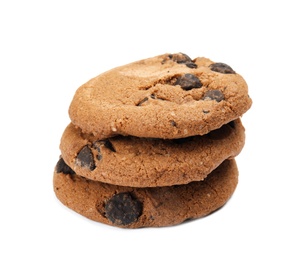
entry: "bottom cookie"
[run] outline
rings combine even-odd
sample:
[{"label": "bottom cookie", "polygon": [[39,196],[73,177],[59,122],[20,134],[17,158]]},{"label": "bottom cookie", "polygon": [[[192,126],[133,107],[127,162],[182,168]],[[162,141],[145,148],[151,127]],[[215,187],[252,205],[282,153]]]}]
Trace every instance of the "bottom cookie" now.
[{"label": "bottom cookie", "polygon": [[195,219],[209,214],[224,205],[232,195],[236,187],[238,180],[238,172],[235,160],[226,160],[202,181],[194,182],[184,185],[179,185],[163,187],[142,188],[138,188],[119,186],[93,181],[77,175],[65,163],[61,158],[56,167],[53,181],[55,194],[60,201],[69,208],[90,219],[110,225],[125,228],[154,227],[169,226],[181,223],[188,219]]}]

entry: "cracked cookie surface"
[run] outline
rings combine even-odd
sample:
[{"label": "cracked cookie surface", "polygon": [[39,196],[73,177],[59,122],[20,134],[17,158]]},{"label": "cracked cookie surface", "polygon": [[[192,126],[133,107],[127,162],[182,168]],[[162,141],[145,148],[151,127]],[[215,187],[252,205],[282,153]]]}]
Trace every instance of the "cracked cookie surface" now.
[{"label": "cracked cookie surface", "polygon": [[248,88],[244,79],[229,66],[223,63],[216,63],[206,58],[197,58],[193,60],[183,53],[160,55],[152,58],[142,60],[107,71],[92,79],[77,89],[69,108],[69,114],[72,122],[79,127],[86,133],[92,133],[101,140],[116,135],[129,135],[141,137],[172,139],[205,134],[243,115],[250,107],[252,102],[248,94]]},{"label": "cracked cookie surface", "polygon": [[92,135],[82,133],[81,129],[71,124],[68,125],[63,134],[61,139],[60,148],[63,159],[76,173],[89,179],[117,185],[137,187],[148,187],[165,186],[188,183],[192,181],[198,181],[202,180],[213,170],[225,160],[234,157],[239,154],[244,145],[245,139],[245,131],[239,118],[207,134],[202,136],[195,136],[178,139],[169,139],[141,138],[130,136],[117,136],[101,140]]},{"label": "cracked cookie surface", "polygon": [[59,162],[60,167],[56,167],[53,179],[53,183],[55,194],[62,203],[71,209],[84,216],[92,220],[114,226],[125,228],[154,227],[169,226],[178,224],[188,219],[193,219],[202,217],[216,210],[225,204],[234,192],[238,181],[238,172],[235,160],[226,160],[208,176],[204,181],[194,182],[184,185],[177,185],[166,187],[144,188],[137,188],[107,184],[100,182],[89,180],[76,174],[70,170],[66,164],[63,168],[64,161],[61,158]]}]

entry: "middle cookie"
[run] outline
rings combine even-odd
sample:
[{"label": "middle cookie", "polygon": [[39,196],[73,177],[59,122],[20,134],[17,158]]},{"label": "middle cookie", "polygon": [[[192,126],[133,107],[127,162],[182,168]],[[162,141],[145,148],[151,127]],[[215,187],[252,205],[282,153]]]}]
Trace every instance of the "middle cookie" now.
[{"label": "middle cookie", "polygon": [[98,140],[92,135],[82,133],[81,129],[70,123],[66,128],[61,139],[60,148],[63,159],[77,174],[92,180],[123,186],[140,187],[149,187],[166,186],[184,184],[194,181],[201,181],[211,172],[221,164],[225,159],[232,158],[238,155],[244,146],[245,138],[245,131],[240,119],[237,119],[203,136],[195,136],[186,138],[170,140],[147,138],[141,138],[130,136],[118,136],[102,140]]}]

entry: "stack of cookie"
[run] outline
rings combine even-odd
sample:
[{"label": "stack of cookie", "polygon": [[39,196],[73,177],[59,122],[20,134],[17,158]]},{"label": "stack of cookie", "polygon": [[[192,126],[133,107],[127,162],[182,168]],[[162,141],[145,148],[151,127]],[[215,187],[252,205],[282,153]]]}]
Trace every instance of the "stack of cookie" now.
[{"label": "stack of cookie", "polygon": [[223,63],[215,63],[206,58],[197,58],[193,60],[183,53],[166,54],[143,60],[110,70],[92,79],[78,89],[70,105],[69,112],[71,122],[64,131],[60,144],[61,156],[55,168],[54,179],[54,190],[59,200],[68,207],[89,219],[115,226],[126,228],[175,225],[189,219],[199,218],[216,210],[226,203],[235,190],[238,179],[238,171],[234,157],[238,155],[244,146],[245,134],[240,118],[250,107],[252,102],[248,94],[248,88],[244,79],[229,66]]}]

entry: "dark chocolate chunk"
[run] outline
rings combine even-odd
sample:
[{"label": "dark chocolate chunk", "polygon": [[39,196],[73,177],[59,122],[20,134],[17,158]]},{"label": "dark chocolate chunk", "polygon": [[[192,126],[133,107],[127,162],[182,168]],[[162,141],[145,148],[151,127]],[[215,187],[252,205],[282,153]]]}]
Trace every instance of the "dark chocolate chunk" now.
[{"label": "dark chocolate chunk", "polygon": [[75,174],[75,173],[65,162],[62,157],[58,160],[58,161],[55,167],[55,172],[58,173],[71,174]]},{"label": "dark chocolate chunk", "polygon": [[198,88],[202,87],[202,84],[198,77],[192,74],[184,74],[184,75],[180,77],[176,80],[175,85],[180,85],[182,89],[186,90],[190,90],[194,88]]},{"label": "dark chocolate chunk", "polygon": [[211,70],[217,72],[225,74],[236,74],[236,73],[229,65],[222,63],[214,63],[209,66]]},{"label": "dark chocolate chunk", "polygon": [[224,98],[224,97],[223,93],[219,90],[210,90],[206,92],[203,98],[203,100],[216,100],[218,102],[222,101]]},{"label": "dark chocolate chunk", "polygon": [[84,167],[90,169],[91,171],[95,169],[96,166],[95,165],[93,154],[89,146],[87,145],[85,145],[78,154],[76,158],[76,163],[82,167]]},{"label": "dark chocolate chunk", "polygon": [[141,216],[143,207],[142,203],[137,199],[130,193],[128,192],[123,192],[125,193],[120,193],[115,195],[106,203],[105,208],[105,213],[107,218],[113,223],[119,225],[127,225],[132,223],[136,221]]}]

